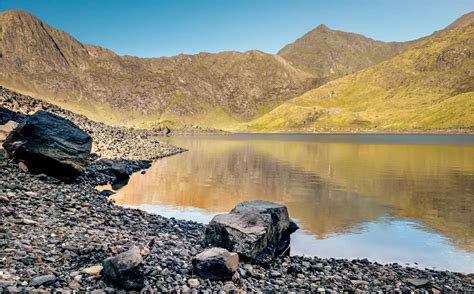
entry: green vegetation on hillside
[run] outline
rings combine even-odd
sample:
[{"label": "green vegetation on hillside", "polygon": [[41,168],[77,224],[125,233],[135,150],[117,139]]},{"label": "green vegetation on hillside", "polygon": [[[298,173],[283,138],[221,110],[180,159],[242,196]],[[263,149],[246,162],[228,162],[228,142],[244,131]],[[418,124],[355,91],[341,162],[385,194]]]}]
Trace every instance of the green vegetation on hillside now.
[{"label": "green vegetation on hillside", "polygon": [[302,131],[353,130],[362,131],[371,129],[382,130],[449,129],[461,128],[466,129],[474,129],[474,24],[434,35],[420,41],[389,60],[349,76],[330,82],[325,85],[286,102],[267,114],[247,124],[241,125],[241,129],[255,131]]}]

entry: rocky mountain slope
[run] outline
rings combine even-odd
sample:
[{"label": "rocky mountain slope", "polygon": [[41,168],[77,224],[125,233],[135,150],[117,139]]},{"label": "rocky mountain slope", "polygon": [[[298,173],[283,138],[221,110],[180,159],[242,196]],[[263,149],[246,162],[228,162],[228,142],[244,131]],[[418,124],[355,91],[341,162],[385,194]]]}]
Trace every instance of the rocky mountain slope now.
[{"label": "rocky mountain slope", "polygon": [[246,126],[251,130],[292,130],[317,131],[348,130],[360,131],[374,129],[378,130],[427,129],[451,129],[455,128],[474,129],[474,23],[436,33],[421,40],[392,58],[384,62],[349,76],[333,81],[287,102]]},{"label": "rocky mountain slope", "polygon": [[401,50],[411,44],[411,42],[390,42],[388,43],[374,40],[358,34],[351,33],[333,30],[324,25],[320,25],[297,40],[281,49],[278,54],[298,68],[326,80],[330,80],[351,74],[362,69],[381,62],[393,56]]},{"label": "rocky mountain slope", "polygon": [[[386,42],[374,40],[359,34],[333,30],[324,25],[320,25],[292,43],[287,45],[277,53],[291,63],[295,67],[312,74],[325,81],[331,80],[348,75],[386,60],[392,57],[404,49],[423,39],[424,38],[406,42]],[[474,12],[470,12],[460,17],[441,31],[445,31],[462,27],[471,24],[474,19]]]},{"label": "rocky mountain slope", "polygon": [[295,68],[279,56],[267,54],[259,51],[237,52],[224,52],[216,54],[203,53],[195,55],[180,55],[168,58],[140,58],[128,56],[119,56],[109,50],[96,46],[82,44],[66,33],[49,26],[30,14],[20,11],[7,11],[0,14],[0,84],[26,93],[42,96],[78,112],[103,120],[110,116],[120,117],[129,121],[135,115],[142,118],[148,114],[152,120],[195,118],[193,120],[209,125],[221,121],[232,122],[251,119],[284,101],[318,85],[318,81],[309,74]]}]

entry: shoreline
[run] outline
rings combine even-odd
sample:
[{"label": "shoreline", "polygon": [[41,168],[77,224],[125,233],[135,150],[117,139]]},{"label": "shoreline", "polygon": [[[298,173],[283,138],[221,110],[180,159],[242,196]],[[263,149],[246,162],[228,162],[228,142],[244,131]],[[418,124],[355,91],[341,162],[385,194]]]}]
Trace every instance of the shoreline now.
[{"label": "shoreline", "polygon": [[[149,130],[140,130],[112,127],[91,121],[81,116],[44,104],[42,108],[70,119],[93,136],[96,156],[94,162],[87,168],[86,173],[72,184],[65,184],[44,175],[32,175],[21,171],[17,165],[0,155],[0,199],[2,204],[1,257],[0,292],[29,291],[34,289],[30,285],[34,279],[46,275],[54,275],[54,279],[37,287],[46,291],[53,289],[90,291],[100,289],[107,292],[117,290],[99,275],[83,272],[84,268],[101,264],[104,259],[125,251],[133,245],[140,246],[144,261],[146,288],[152,292],[191,291],[190,279],[198,279],[196,290],[229,291],[237,289],[250,292],[263,291],[309,291],[314,292],[369,291],[474,291],[474,273],[468,274],[406,267],[396,264],[383,265],[363,259],[353,260],[297,256],[281,256],[276,258],[267,266],[241,262],[235,280],[227,282],[213,282],[197,278],[192,271],[191,258],[204,249],[201,241],[206,225],[191,221],[178,220],[148,213],[141,210],[118,206],[94,188],[99,183],[111,183],[114,179],[101,172],[100,158],[109,158],[124,162],[129,173],[148,167],[152,160],[184,152],[184,149],[160,142],[159,135]],[[32,98],[22,96],[15,99],[33,109],[39,105],[31,104]]]}]

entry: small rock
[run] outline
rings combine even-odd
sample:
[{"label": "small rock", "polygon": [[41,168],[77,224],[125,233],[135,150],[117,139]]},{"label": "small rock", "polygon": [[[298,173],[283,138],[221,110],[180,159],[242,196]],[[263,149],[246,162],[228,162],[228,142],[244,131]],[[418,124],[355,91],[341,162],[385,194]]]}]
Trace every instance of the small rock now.
[{"label": "small rock", "polygon": [[198,279],[188,279],[188,281],[187,282],[189,287],[191,288],[195,288],[199,287],[200,283]]},{"label": "small rock", "polygon": [[430,280],[426,279],[408,278],[410,279],[407,279],[408,284],[409,284],[416,287],[423,287],[429,284],[430,282]]},{"label": "small rock", "polygon": [[68,287],[73,290],[77,290],[81,288],[82,287],[78,281],[74,280],[73,280],[69,283]]},{"label": "small rock", "polygon": [[231,279],[235,271],[237,270],[239,262],[239,256],[235,253],[231,253],[226,249],[214,247],[215,248],[208,249],[195,256],[192,260],[194,270],[200,277],[204,279],[215,280],[227,280]]},{"label": "small rock", "polygon": [[86,268],[83,269],[82,272],[87,273],[89,275],[100,275],[103,269],[103,266],[99,265],[94,265],[96,266],[93,266]]},{"label": "small rock", "polygon": [[105,277],[120,287],[126,289],[140,289],[144,287],[144,277],[142,265],[143,261],[139,248],[137,246],[133,246],[127,251],[116,256],[108,258],[103,262],[103,273]]},{"label": "small rock", "polygon": [[56,280],[56,276],[51,274],[47,275],[45,275],[36,277],[34,278],[30,281],[29,286],[33,287],[42,286],[40,285],[46,286],[51,284],[55,282]]},{"label": "small rock", "polygon": [[272,271],[271,270],[270,275],[275,278],[277,277],[281,277],[282,275],[280,272],[276,271]]}]

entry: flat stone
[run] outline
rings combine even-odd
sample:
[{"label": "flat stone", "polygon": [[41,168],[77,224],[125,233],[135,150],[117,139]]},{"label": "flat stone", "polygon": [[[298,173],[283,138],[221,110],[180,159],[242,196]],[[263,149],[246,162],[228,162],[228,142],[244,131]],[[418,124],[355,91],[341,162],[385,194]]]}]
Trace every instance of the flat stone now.
[{"label": "flat stone", "polygon": [[56,280],[56,276],[52,274],[48,274],[50,275],[45,275],[36,277],[34,278],[30,281],[29,286],[34,287],[40,286],[42,285],[44,286],[49,285],[55,282]]},{"label": "flat stone", "polygon": [[82,269],[82,272],[87,273],[89,275],[100,275],[103,269],[103,266],[99,265],[95,265],[87,268]]},{"label": "flat stone", "polygon": [[430,280],[426,279],[410,278],[406,281],[411,285],[417,287],[422,287],[428,285],[430,282]]}]

